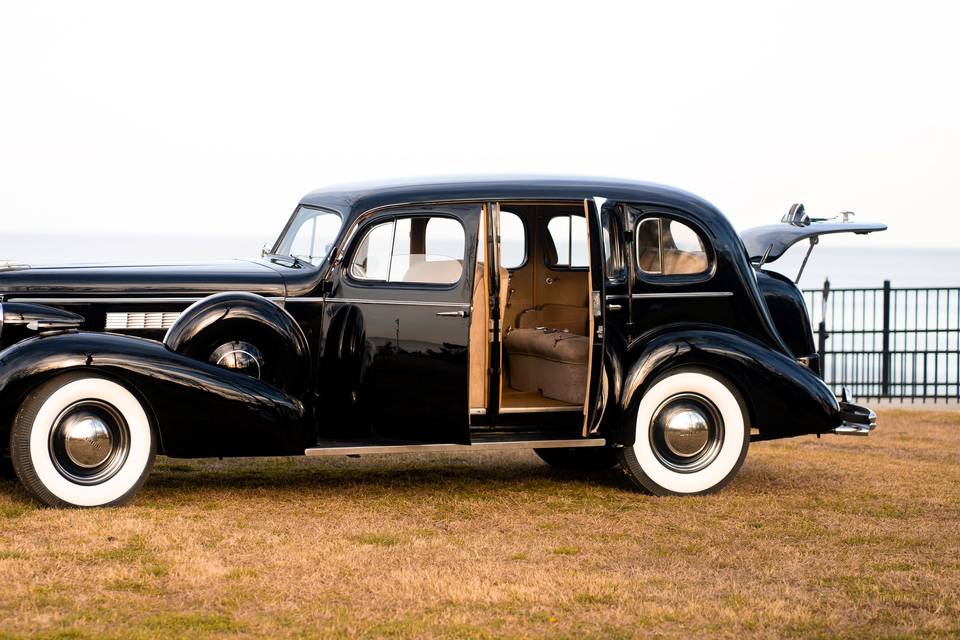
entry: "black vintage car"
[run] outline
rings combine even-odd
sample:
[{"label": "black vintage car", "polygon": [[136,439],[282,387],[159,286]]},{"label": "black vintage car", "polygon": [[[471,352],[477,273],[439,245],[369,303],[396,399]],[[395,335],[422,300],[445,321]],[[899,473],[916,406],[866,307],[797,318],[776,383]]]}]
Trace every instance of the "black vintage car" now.
[{"label": "black vintage car", "polygon": [[818,359],[801,293],[789,278],[764,268],[794,243],[826,233],[880,231],[884,226],[812,220],[796,207],[779,223],[739,235],[719,211],[695,195],[663,186],[620,180],[537,178],[479,178],[374,184],[318,190],[303,198],[274,245],[259,260],[185,266],[0,266],[0,441],[28,492],[51,506],[92,506],[122,504],[144,483],[157,452],[171,457],[323,455],[532,448],[549,464],[585,469],[618,466],[638,488],[656,494],[696,494],[717,490],[734,477],[752,441],[812,434],[866,434],[874,427],[874,413],[836,397],[820,378]]}]

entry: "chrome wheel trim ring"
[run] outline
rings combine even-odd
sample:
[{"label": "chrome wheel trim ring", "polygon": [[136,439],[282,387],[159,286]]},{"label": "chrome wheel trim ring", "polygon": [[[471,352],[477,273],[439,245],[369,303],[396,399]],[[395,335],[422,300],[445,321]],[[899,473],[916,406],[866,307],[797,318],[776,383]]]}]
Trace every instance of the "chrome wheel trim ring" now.
[{"label": "chrome wheel trim ring", "polygon": [[60,412],[51,427],[48,446],[51,460],[58,473],[71,482],[83,485],[96,485],[107,481],[123,467],[130,450],[130,430],[119,410],[105,402],[93,399],[84,399],[73,403]]},{"label": "chrome wheel trim ring", "polygon": [[690,393],[680,393],[672,396],[663,401],[653,413],[649,424],[648,435],[652,451],[658,461],[670,470],[680,473],[694,473],[707,467],[714,461],[722,448],[724,437],[724,424],[719,410],[710,400],[700,394]]}]

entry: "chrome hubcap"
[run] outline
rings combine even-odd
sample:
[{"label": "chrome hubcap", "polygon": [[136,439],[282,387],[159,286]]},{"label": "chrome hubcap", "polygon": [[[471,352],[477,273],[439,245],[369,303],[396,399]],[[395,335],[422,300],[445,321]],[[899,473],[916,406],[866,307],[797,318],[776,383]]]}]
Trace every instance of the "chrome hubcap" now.
[{"label": "chrome hubcap", "polygon": [[61,427],[63,434],[65,452],[72,462],[83,468],[94,468],[106,460],[113,448],[112,436],[107,425],[101,417],[91,412],[81,410],[73,413],[65,418]]},{"label": "chrome hubcap", "polygon": [[649,432],[651,446],[660,463],[675,471],[689,473],[701,470],[711,463],[719,452],[723,441],[723,424],[718,410],[708,399],[697,394],[688,393],[674,396],[663,402],[653,414]]},{"label": "chrome hubcap", "polygon": [[125,461],[129,450],[129,429],[119,412],[112,405],[96,400],[82,400],[68,407],[58,416],[50,433],[49,449],[52,461],[59,472],[66,478],[78,484],[96,484],[106,481],[120,469]]},{"label": "chrome hubcap", "polygon": [[709,436],[709,428],[706,417],[695,408],[683,403],[678,403],[666,409],[660,417],[665,443],[670,452],[678,456],[685,457],[693,456],[701,452],[707,445]]}]

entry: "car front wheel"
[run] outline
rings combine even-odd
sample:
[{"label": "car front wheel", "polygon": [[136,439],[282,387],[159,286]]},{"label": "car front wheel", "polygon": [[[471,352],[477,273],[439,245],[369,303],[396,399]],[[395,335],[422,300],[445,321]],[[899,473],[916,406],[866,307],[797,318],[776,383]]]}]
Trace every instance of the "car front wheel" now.
[{"label": "car front wheel", "polygon": [[27,396],[14,419],[11,431],[11,457],[17,475],[30,494],[47,505],[61,507],[89,507],[118,505],[128,501],[144,482],[152,467],[157,447],[150,422],[140,401],[125,387],[111,380],[85,373],[73,373],[56,377],[41,385]]},{"label": "car front wheel", "polygon": [[635,445],[618,449],[621,469],[639,489],[655,495],[688,495],[709,493],[719,490],[735,476],[743,462],[749,446],[750,428],[747,412],[739,395],[732,385],[708,370],[679,370],[660,378],[646,392],[633,415],[636,427]]}]

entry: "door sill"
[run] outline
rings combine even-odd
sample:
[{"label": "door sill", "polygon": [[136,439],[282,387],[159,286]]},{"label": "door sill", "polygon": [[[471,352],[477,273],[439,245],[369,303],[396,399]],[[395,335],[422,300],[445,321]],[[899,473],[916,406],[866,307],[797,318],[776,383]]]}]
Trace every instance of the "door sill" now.
[{"label": "door sill", "polygon": [[338,442],[305,449],[304,456],[347,456],[423,452],[471,452],[518,449],[601,447],[606,445],[606,440],[602,438],[548,439],[529,438],[521,440],[482,440],[469,445],[461,444],[436,443],[376,444]]},{"label": "door sill", "polygon": [[501,407],[499,411],[500,415],[507,414],[543,413],[574,412],[578,412],[582,414],[583,410],[582,406],[571,405],[569,406],[546,406],[524,407]]}]

